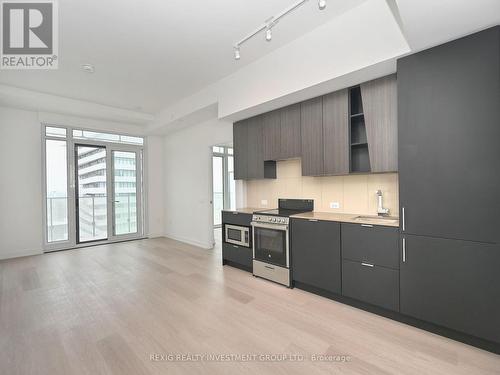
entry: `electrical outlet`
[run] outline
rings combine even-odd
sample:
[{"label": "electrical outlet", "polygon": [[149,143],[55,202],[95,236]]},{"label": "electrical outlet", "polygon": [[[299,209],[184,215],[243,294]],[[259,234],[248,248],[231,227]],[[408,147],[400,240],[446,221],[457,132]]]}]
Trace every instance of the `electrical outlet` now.
[{"label": "electrical outlet", "polygon": [[266,200],[261,200],[261,205],[263,206],[267,206],[268,205],[268,201]]},{"label": "electrical outlet", "polygon": [[338,202],[330,202],[330,208],[333,209],[339,209],[340,207],[340,203]]}]

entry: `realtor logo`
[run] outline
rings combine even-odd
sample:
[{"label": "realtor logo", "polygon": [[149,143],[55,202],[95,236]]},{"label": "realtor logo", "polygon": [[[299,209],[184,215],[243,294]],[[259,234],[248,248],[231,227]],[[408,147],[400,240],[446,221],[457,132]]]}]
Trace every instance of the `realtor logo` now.
[{"label": "realtor logo", "polygon": [[0,69],[58,69],[58,32],[57,5],[56,0],[32,0],[28,2],[23,2],[8,0],[0,0],[1,39]]}]

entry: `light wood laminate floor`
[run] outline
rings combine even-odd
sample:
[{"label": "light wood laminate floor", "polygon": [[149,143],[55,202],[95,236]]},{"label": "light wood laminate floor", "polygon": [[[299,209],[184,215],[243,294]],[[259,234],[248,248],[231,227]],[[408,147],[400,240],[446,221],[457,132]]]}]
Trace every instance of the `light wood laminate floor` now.
[{"label": "light wood laminate floor", "polygon": [[[102,374],[331,374],[500,374],[500,356],[463,344],[296,289],[290,289],[253,277],[248,273],[221,264],[220,245],[213,250],[205,250],[168,239],[162,238],[115,244],[9,260],[0,262],[0,374],[35,374],[39,375]],[[245,354],[249,356],[238,361],[228,361],[229,356],[217,361],[196,361],[195,356],[207,353],[229,355]],[[259,361],[259,355],[299,354],[295,361]],[[348,356],[346,362],[326,362],[312,361],[311,356],[320,354]],[[190,354],[192,361],[171,361],[161,355]],[[152,354],[159,354],[156,361],[151,360]],[[251,355],[258,355],[254,362]]]}]

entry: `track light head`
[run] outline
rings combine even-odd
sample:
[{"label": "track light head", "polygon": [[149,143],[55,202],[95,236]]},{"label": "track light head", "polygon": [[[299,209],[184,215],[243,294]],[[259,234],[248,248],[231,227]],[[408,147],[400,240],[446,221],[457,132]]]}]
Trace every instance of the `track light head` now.
[{"label": "track light head", "polygon": [[234,47],[234,58],[235,60],[239,60],[241,56],[240,55],[240,50],[239,46],[235,46],[237,47]]},{"label": "track light head", "polygon": [[326,7],[326,0],[318,0],[318,6],[320,10],[324,10]]},{"label": "track light head", "polygon": [[265,38],[268,42],[272,40],[272,31],[270,27],[269,26],[266,30],[266,34]]}]

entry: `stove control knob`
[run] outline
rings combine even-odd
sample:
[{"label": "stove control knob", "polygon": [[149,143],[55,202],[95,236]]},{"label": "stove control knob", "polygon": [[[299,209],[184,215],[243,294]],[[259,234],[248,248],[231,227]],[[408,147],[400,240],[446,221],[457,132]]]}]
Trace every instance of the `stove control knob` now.
[{"label": "stove control knob", "polygon": [[272,221],[275,222],[276,222],[276,218],[273,218]]}]

